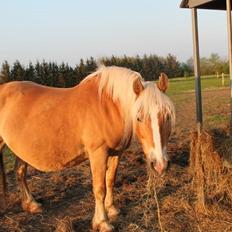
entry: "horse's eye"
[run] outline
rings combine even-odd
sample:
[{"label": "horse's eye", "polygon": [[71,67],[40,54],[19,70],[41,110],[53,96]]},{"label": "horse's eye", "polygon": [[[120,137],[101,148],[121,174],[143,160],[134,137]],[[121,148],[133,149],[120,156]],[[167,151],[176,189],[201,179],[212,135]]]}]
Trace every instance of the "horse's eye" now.
[{"label": "horse's eye", "polygon": [[137,116],[137,121],[140,122],[142,122],[142,120],[138,117]]}]

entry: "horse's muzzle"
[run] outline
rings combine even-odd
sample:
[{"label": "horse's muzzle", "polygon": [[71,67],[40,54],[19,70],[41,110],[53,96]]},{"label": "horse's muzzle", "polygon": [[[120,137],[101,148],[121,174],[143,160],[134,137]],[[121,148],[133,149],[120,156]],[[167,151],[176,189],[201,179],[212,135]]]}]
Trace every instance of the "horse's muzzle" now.
[{"label": "horse's muzzle", "polygon": [[159,175],[157,176],[162,176],[160,177],[164,176],[166,170],[168,166],[168,162],[167,160],[164,160],[160,161],[154,161],[150,162],[150,166],[152,170],[153,171],[157,174]]}]

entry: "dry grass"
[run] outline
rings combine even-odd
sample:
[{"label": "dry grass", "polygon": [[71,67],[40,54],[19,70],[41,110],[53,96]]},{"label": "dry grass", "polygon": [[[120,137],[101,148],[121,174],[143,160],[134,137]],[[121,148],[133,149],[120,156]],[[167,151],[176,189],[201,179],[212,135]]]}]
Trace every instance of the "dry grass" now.
[{"label": "dry grass", "polygon": [[204,131],[199,135],[195,132],[191,134],[190,157],[190,171],[193,177],[193,189],[196,194],[196,211],[204,213],[209,213],[210,209],[208,205],[213,202],[232,201],[232,170],[230,165],[232,152],[231,146],[232,142],[232,137],[225,132],[221,130],[215,130],[210,132]]},{"label": "dry grass", "polygon": [[70,217],[66,217],[60,220],[57,219],[57,221],[56,232],[74,232],[72,221]]},{"label": "dry grass", "polygon": [[[232,137],[222,130],[214,130],[209,132],[203,131],[199,138],[196,132],[191,133],[190,154],[189,166],[188,168],[189,172],[186,172],[184,167],[176,177],[172,176],[172,170],[163,178],[154,178],[152,172],[148,170],[149,180],[147,184],[147,189],[142,196],[143,201],[141,204],[144,212],[143,221],[145,228],[151,228],[155,231],[167,232],[178,231],[187,231],[191,232],[202,231],[232,231],[232,215],[231,211],[232,203],[232,178],[231,157],[232,151],[231,147],[232,141]],[[169,193],[169,186],[171,186],[171,193]],[[150,225],[154,222],[154,226]]]}]

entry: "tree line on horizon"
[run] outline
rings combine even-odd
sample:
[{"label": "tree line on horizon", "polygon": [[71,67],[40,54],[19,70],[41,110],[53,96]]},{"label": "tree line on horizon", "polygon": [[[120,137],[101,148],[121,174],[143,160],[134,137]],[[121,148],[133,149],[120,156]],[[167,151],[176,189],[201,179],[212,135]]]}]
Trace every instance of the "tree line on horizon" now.
[{"label": "tree line on horizon", "polygon": [[[18,61],[14,62],[11,66],[6,60],[2,65],[0,72],[0,82],[19,81],[26,80],[49,86],[62,87],[71,87],[77,84],[97,68],[97,63],[103,64],[107,66],[115,65],[116,66],[126,67],[138,72],[139,72],[146,81],[153,81],[158,79],[161,72],[165,72],[170,78],[193,76],[193,59],[191,58],[185,62],[179,62],[175,56],[170,54],[165,57],[154,55],[134,56],[136,57],[128,56],[118,57],[114,56],[102,58],[98,61],[92,57],[85,60],[81,59],[79,63],[74,67],[70,66],[66,63],[57,64],[56,62],[45,62],[47,61],[37,62],[34,64],[30,62],[27,66],[23,65]],[[223,59],[218,54],[212,53],[209,58],[201,58],[201,75],[208,75],[220,73],[229,73],[229,66],[228,61]]]}]

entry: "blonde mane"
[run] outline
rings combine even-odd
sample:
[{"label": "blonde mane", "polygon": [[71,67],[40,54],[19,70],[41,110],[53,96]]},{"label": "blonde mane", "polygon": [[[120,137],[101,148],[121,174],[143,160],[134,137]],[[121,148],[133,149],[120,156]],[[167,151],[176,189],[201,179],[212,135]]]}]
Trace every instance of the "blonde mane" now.
[{"label": "blonde mane", "polygon": [[132,106],[136,99],[136,95],[133,90],[133,84],[136,79],[138,79],[142,82],[144,81],[140,74],[139,73],[126,68],[114,66],[110,66],[108,67],[104,66],[100,66],[95,72],[87,76],[81,83],[82,83],[98,75],[100,76],[99,91],[99,96],[101,97],[103,91],[105,88],[109,96],[111,96],[113,101],[115,101],[119,100],[123,107],[125,111],[127,111],[129,106]]},{"label": "blonde mane", "polygon": [[[100,76],[99,89],[98,88],[100,98],[104,89],[107,93],[111,97],[114,102],[119,101],[122,108],[124,121],[124,134],[119,147],[122,148],[126,147],[130,143],[132,135],[134,134],[134,123],[138,116],[143,112],[143,117],[149,117],[149,115],[160,112],[170,115],[173,126],[175,122],[175,110],[173,105],[169,98],[158,89],[154,83],[150,82],[145,82],[139,73],[126,68],[111,66],[110,67],[100,66],[97,71],[91,74],[84,79],[81,83],[85,82],[96,76]],[[144,86],[143,92],[137,97],[133,89],[133,84],[136,79],[139,79]]]}]

